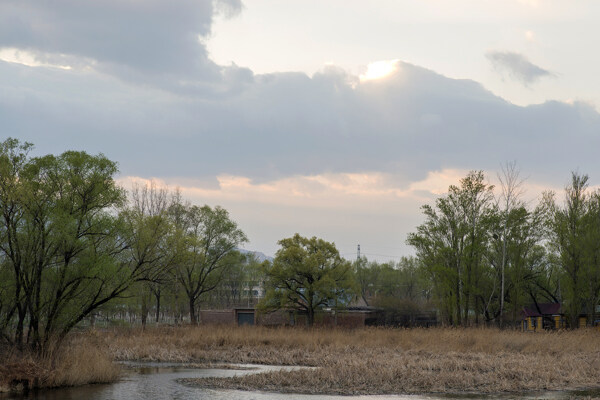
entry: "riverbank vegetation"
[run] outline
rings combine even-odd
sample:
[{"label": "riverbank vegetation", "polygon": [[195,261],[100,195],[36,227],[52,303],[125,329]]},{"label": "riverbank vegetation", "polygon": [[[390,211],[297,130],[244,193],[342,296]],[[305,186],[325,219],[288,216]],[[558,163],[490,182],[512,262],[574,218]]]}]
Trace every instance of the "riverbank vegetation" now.
[{"label": "riverbank vegetation", "polygon": [[457,328],[402,329],[390,328],[368,328],[352,330],[212,326],[116,330],[83,335],[81,341],[90,340],[106,351],[114,360],[133,360],[208,363],[249,363],[319,367],[305,370],[272,372],[223,379],[217,378],[189,380],[185,383],[205,387],[284,392],[346,394],[504,392],[513,392],[574,389],[597,387],[600,381],[600,336],[596,330],[588,329],[569,331],[529,333],[495,329]]},{"label": "riverbank vegetation", "polygon": [[[414,326],[419,317],[427,316],[427,324],[460,327],[519,327],[524,306],[549,302],[561,304],[560,326],[577,327],[582,320],[589,326],[600,322],[600,190],[590,191],[587,175],[573,173],[560,202],[553,193],[545,193],[533,207],[522,199],[522,181],[514,164],[507,164],[499,178],[500,186],[494,189],[481,171],[472,171],[432,204],[423,206],[424,221],[406,240],[416,249],[416,255],[385,264],[362,258],[352,262],[341,257],[334,243],[298,235],[278,241],[281,247],[273,259],[258,259],[238,248],[249,240],[224,208],[192,205],[176,190],[170,191],[150,183],[124,189],[116,183],[117,164],[101,154],[94,156],[81,151],[67,151],[59,155],[31,156],[32,145],[11,138],[0,143],[0,344],[2,385],[49,386],[108,381],[118,376],[108,360],[151,359],[170,361],[196,360],[318,366],[319,370],[280,373],[280,390],[294,390],[293,382],[327,391],[327,386],[344,387],[342,371],[368,387],[388,387],[376,379],[398,382],[384,391],[457,390],[502,391],[505,383],[516,390],[592,385],[598,364],[595,331],[544,333],[532,337],[492,330],[358,330],[353,332],[276,329],[215,329],[209,327],[112,331],[116,327],[200,324],[199,308],[257,307],[258,312],[281,308],[305,315],[308,326],[323,309],[335,312],[353,303],[377,307],[380,313],[376,323],[387,326]],[[210,385],[268,386],[263,375],[227,381],[213,380]],[[77,367],[79,354],[97,364],[98,370]],[[92,338],[96,328],[105,329],[94,346],[75,344]],[[445,378],[428,381],[434,371],[443,371]],[[355,392],[370,393],[358,385]]]},{"label": "riverbank vegetation", "polygon": [[226,327],[200,327],[181,329],[152,329],[124,334],[107,332],[105,339],[115,359],[131,359],[190,362],[197,359],[218,362],[251,363],[282,365],[304,365],[320,368],[304,370],[272,372],[225,379],[216,378],[188,380],[187,383],[205,387],[304,393],[357,394],[456,392],[512,392],[571,389],[597,387],[600,381],[600,336],[596,330],[561,331],[535,334],[495,329],[452,329],[446,328],[408,329],[369,328],[353,330],[311,330],[288,328],[271,329],[258,327],[241,327],[234,329]]},{"label": "riverbank vegetation", "polygon": [[111,383],[119,379],[121,375],[121,368],[119,364],[114,362],[106,347],[90,334],[83,335],[70,335],[64,344],[52,354],[40,355],[33,352],[26,353],[12,349],[3,349],[0,353],[2,360],[0,364],[0,392],[17,391],[25,391],[35,388],[49,388],[84,385],[94,383]]}]

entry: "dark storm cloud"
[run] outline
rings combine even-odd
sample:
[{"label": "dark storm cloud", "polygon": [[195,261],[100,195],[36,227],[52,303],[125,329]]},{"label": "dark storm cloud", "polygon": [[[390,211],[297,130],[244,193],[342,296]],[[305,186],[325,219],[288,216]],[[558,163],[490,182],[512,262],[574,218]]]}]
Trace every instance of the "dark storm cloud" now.
[{"label": "dark storm cloud", "polygon": [[554,76],[551,72],[532,63],[524,56],[518,53],[512,52],[506,52],[494,51],[486,54],[486,56],[492,63],[495,69],[502,74],[506,74],[511,78],[516,80],[526,86],[536,82],[541,78],[545,77]]},{"label": "dark storm cloud", "polygon": [[218,12],[232,16],[241,9],[241,2],[237,0],[212,1],[208,0],[191,1],[187,0],[149,0],[141,2],[137,0],[109,0],[97,1],[57,0],[52,2],[28,0],[8,0],[0,3],[0,47],[13,47],[30,51],[42,62],[64,64],[66,59],[76,63],[73,59],[88,60],[96,70],[118,76],[126,80],[146,83],[150,80],[158,80],[157,85],[169,84],[173,86],[198,85],[219,79],[221,68],[209,60],[206,49],[200,40],[210,34],[213,15]]}]

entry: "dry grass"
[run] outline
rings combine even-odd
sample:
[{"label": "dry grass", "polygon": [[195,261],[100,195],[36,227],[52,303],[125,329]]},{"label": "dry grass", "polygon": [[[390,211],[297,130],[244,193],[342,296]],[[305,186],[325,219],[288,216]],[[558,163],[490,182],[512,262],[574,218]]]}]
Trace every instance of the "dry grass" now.
[{"label": "dry grass", "polygon": [[188,383],[207,387],[306,393],[367,394],[452,392],[473,392],[478,393],[597,388],[600,384],[600,331],[582,330],[532,334],[492,329],[404,329],[310,330],[285,328],[201,326],[172,328],[128,329],[73,335],[65,349],[50,360],[39,360],[26,356],[7,355],[0,367],[0,390],[21,385],[48,387],[112,381],[118,379],[119,369],[111,360],[140,360],[194,363],[204,366],[222,363],[248,363],[315,366],[320,368],[307,370],[272,372],[228,378],[211,378],[195,380]]},{"label": "dry grass", "polygon": [[103,335],[114,357],[121,360],[232,362],[318,366],[319,369],[257,374],[228,379],[203,379],[193,382],[199,385],[221,388],[256,389],[285,392],[362,394],[445,392],[517,392],[533,390],[556,390],[600,386],[600,332],[591,330],[538,333],[534,334],[490,329],[361,329],[352,331],[334,330],[271,329],[260,327],[199,327],[195,328],[166,328],[112,332]]},{"label": "dry grass", "polygon": [[120,375],[120,366],[112,361],[106,349],[101,347],[101,342],[89,335],[74,337],[57,352],[51,356],[40,358],[32,355],[13,352],[4,352],[0,366],[0,392],[26,390],[32,388],[44,388],[70,386],[74,386],[92,383],[107,383],[116,381]]}]

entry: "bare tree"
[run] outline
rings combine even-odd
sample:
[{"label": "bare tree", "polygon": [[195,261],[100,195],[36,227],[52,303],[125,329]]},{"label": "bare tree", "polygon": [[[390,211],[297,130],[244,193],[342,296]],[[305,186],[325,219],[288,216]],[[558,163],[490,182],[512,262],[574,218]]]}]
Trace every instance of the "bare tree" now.
[{"label": "bare tree", "polygon": [[502,172],[497,174],[500,184],[500,194],[497,200],[497,204],[502,216],[501,235],[501,248],[500,271],[501,278],[499,322],[501,327],[503,324],[503,319],[505,295],[505,270],[507,262],[507,255],[508,233],[510,228],[511,220],[510,216],[512,211],[523,206],[522,197],[524,191],[523,186],[524,180],[520,176],[520,172],[515,161],[511,161],[500,167]]},{"label": "bare tree", "polygon": [[151,295],[157,299],[157,316],[159,312],[161,294],[160,287],[168,275],[170,264],[168,260],[169,256],[166,243],[170,228],[167,212],[169,204],[168,199],[168,189],[159,187],[153,180],[144,185],[134,184],[130,194],[130,201],[126,210],[122,213],[131,228],[130,247],[132,259],[142,261],[151,264],[152,268],[146,269],[147,273],[140,282],[141,318],[142,326],[146,325]]}]

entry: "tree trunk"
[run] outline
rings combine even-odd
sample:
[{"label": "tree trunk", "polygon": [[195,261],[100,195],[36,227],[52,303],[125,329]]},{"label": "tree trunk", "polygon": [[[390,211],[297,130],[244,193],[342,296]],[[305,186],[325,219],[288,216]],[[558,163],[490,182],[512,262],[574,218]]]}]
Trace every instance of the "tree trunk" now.
[{"label": "tree trunk", "polygon": [[148,310],[147,304],[146,297],[145,295],[142,296],[141,313],[141,320],[142,328],[144,329],[146,326]]},{"label": "tree trunk", "polygon": [[197,325],[198,323],[196,318],[195,307],[195,299],[192,297],[190,297],[189,300],[189,307],[190,319],[190,323],[193,325]]},{"label": "tree trunk", "polygon": [[161,293],[159,288],[155,293],[156,301],[156,323],[159,323],[160,315],[160,305]]},{"label": "tree trunk", "polygon": [[19,304],[18,309],[18,319],[15,336],[15,341],[18,349],[21,350],[23,349],[24,331],[24,323],[26,315],[26,308]]},{"label": "tree trunk", "polygon": [[314,323],[314,310],[311,308],[309,308],[307,315],[307,325],[308,327],[312,327]]},{"label": "tree trunk", "polygon": [[454,325],[457,326],[463,325],[461,323],[461,319],[462,315],[461,314],[461,310],[460,281],[460,273],[456,282],[456,317]]}]

